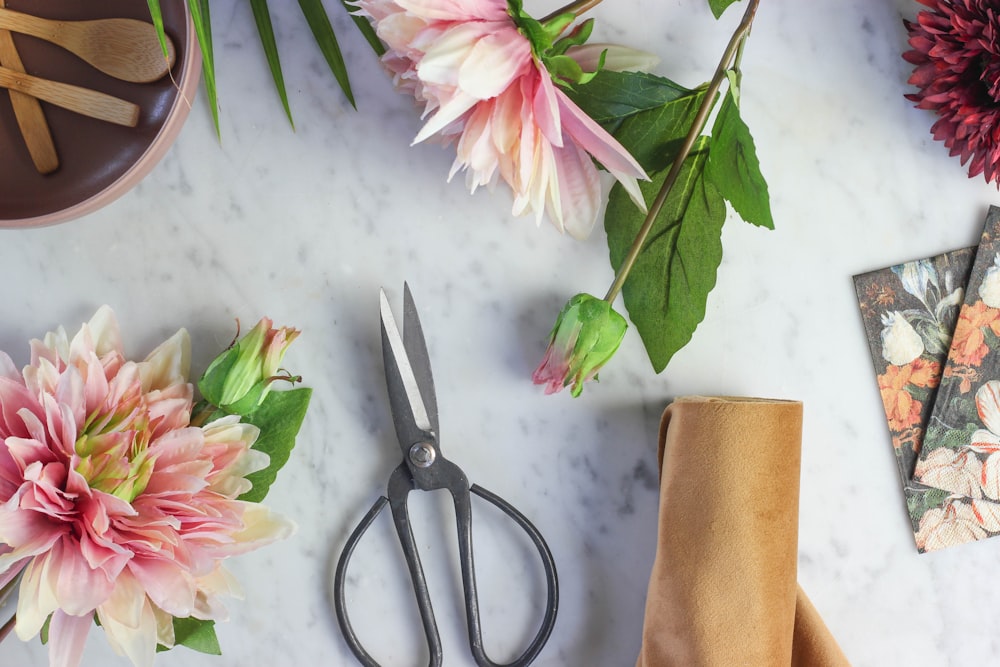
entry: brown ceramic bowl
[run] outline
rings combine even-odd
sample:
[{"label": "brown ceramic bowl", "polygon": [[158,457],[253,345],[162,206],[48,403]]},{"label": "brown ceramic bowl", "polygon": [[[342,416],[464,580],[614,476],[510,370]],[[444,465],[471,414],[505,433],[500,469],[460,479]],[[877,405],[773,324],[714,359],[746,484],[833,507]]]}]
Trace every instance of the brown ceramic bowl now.
[{"label": "brown ceramic bowl", "polygon": [[[122,195],[144,178],[168,150],[186,118],[198,86],[201,58],[185,0],[161,0],[165,31],[175,45],[177,57],[170,76],[145,85],[120,81],[100,72],[64,49],[30,36],[14,34],[14,41],[28,74],[101,91],[140,105],[140,115],[137,127],[127,128],[87,117],[41,102],[61,164],[57,170],[45,176],[37,173],[20,133],[6,89],[0,88],[0,227],[34,227],[64,222],[95,211]],[[58,20],[78,20],[119,17],[149,20],[147,3],[134,0],[6,0],[5,5],[11,9]]]}]

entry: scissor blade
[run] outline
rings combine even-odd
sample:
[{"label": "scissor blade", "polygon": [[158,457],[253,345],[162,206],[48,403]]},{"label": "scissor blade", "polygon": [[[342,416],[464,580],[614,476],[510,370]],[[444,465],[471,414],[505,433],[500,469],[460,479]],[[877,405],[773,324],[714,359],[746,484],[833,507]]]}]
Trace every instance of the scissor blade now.
[{"label": "scissor blade", "polygon": [[404,348],[418,386],[431,427],[435,434],[440,437],[436,396],[429,356],[418,313],[408,284],[404,282],[403,323],[403,340]]},{"label": "scissor blade", "polygon": [[405,455],[411,445],[426,438],[431,430],[431,424],[420,389],[407,356],[403,342],[384,291],[380,289],[380,309],[383,355],[387,387],[393,419],[399,441]]}]

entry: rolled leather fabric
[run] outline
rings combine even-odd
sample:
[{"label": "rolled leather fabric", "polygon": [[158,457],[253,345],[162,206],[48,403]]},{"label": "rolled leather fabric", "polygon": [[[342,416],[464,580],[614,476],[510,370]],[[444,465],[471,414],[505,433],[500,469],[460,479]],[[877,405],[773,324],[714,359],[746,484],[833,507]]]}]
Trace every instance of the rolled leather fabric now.
[{"label": "rolled leather fabric", "polygon": [[660,486],[658,545],[648,588],[641,649],[636,667],[778,667],[786,665],[817,667],[850,665],[832,635],[797,583],[797,541],[802,405],[796,401],[719,397],[683,397],[670,404],[662,417],[659,442]]}]

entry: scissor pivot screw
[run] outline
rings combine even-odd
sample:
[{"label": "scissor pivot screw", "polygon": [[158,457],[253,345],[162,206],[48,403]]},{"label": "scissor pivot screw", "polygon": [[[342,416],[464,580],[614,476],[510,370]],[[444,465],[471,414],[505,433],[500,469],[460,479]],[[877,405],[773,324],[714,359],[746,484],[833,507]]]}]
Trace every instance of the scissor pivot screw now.
[{"label": "scissor pivot screw", "polygon": [[413,445],[409,451],[409,457],[411,462],[416,466],[420,468],[426,468],[431,466],[434,462],[437,456],[436,449],[430,444],[421,442]]}]

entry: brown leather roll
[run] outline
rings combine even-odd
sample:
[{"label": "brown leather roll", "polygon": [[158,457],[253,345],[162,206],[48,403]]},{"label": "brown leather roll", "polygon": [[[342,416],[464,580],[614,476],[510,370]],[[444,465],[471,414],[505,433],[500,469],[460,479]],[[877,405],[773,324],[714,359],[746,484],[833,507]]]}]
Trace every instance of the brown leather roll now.
[{"label": "brown leather roll", "polygon": [[688,397],[675,400],[663,414],[660,433],[660,504],[657,551],[650,579],[638,667],[709,667],[805,665],[819,667],[849,664],[813,606],[797,584],[797,537],[802,411],[801,402],[758,399]]}]

